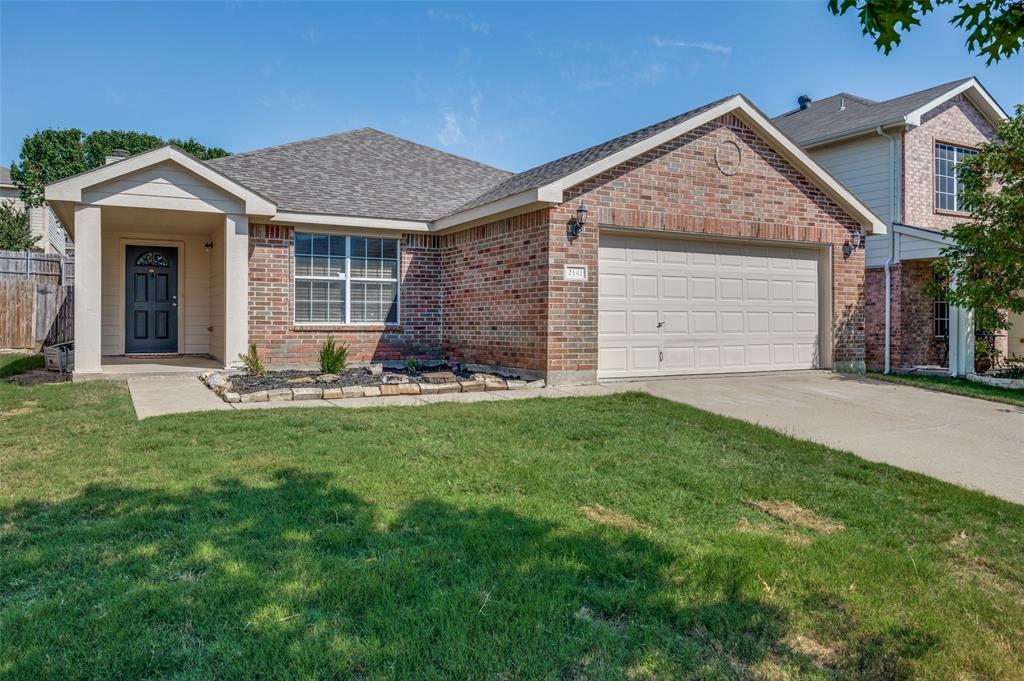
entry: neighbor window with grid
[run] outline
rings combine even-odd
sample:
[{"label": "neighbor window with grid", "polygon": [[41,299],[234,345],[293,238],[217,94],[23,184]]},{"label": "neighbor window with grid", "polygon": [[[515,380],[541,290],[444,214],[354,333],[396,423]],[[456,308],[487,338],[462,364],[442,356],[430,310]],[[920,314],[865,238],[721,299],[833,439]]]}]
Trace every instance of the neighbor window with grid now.
[{"label": "neighbor window with grid", "polygon": [[301,324],[398,324],[399,254],[398,240],[391,239],[300,233],[295,234],[294,300],[295,322]]},{"label": "neighbor window with grid", "polygon": [[963,212],[967,210],[963,205],[960,196],[962,185],[959,175],[959,167],[964,159],[977,154],[977,150],[967,149],[947,144],[937,143],[935,150],[935,205],[937,209]]},{"label": "neighbor window with grid", "polygon": [[[933,302],[934,336],[941,338],[947,338],[949,335],[950,311],[949,305],[945,297],[944,288],[939,288],[940,292]],[[942,287],[944,283],[936,276],[936,284]]]}]

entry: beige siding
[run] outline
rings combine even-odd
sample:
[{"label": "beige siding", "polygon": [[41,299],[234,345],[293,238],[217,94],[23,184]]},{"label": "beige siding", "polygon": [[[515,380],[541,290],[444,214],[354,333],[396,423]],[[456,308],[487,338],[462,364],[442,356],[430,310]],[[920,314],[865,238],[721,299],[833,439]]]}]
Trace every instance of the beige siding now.
[{"label": "beige siding", "polygon": [[168,161],[130,175],[98,185],[83,193],[83,202],[103,206],[125,206],[218,213],[244,213],[244,207],[238,199]]},{"label": "beige siding", "polygon": [[847,142],[810,150],[811,155],[858,197],[864,202],[887,224],[892,222],[894,218],[892,207],[892,189],[894,181],[889,140],[878,136],[866,136]]},{"label": "beige siding", "polygon": [[1024,314],[1015,314],[1011,313],[1008,317],[1012,327],[1008,330],[1008,355],[1020,357],[1024,358]]},{"label": "beige siding", "polygon": [[204,244],[209,238],[201,235],[176,235],[171,241],[154,240],[153,235],[120,232],[104,229],[102,237],[102,355],[119,355],[124,353],[124,268],[125,246],[129,244],[153,244],[179,246],[179,278],[178,285],[180,305],[182,309],[179,319],[181,345],[178,351],[187,354],[206,354],[211,352],[209,327],[211,318],[210,279],[212,253],[206,253]]}]

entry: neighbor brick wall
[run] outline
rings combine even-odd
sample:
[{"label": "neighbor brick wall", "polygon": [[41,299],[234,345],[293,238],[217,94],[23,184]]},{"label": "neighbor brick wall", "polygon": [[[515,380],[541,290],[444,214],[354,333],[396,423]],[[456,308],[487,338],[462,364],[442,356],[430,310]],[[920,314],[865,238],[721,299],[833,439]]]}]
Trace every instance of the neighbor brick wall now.
[{"label": "neighbor brick wall", "polygon": [[[834,362],[860,362],[864,360],[863,249],[857,250],[848,260],[842,257],[842,246],[857,223],[740,121],[730,115],[711,122],[566,191],[567,201],[555,210],[551,226],[551,270],[553,299],[549,312],[549,370],[568,371],[596,369],[597,337],[597,287],[598,225],[635,228],[654,231],[832,244]],[[741,148],[742,163],[735,175],[726,175],[716,166],[716,146],[729,139]],[[566,238],[566,226],[582,199],[591,213],[583,236],[570,244]],[[590,279],[585,286],[557,281],[566,263],[582,263],[590,265]]]},{"label": "neighbor brick wall", "polygon": [[903,222],[910,225],[939,230],[949,229],[959,222],[964,222],[964,214],[938,211],[935,206],[935,143],[947,143],[968,148],[977,148],[995,137],[996,131],[978,109],[961,95],[936,108],[924,117],[920,126],[906,131],[903,136],[904,161],[903,166]]},{"label": "neighbor brick wall", "polygon": [[274,225],[251,225],[249,240],[249,341],[256,344],[265,361],[275,364],[316,363],[320,345],[330,336],[349,347],[349,361],[360,362],[375,360],[438,357],[441,345],[441,253],[438,236],[412,234],[401,237],[401,280],[399,325],[351,326],[298,326],[293,323],[293,277],[294,227]]}]

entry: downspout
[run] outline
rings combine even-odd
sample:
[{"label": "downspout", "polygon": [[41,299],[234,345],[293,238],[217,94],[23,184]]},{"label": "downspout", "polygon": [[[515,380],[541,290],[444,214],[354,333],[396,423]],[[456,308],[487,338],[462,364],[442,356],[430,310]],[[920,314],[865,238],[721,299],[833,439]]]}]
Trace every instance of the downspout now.
[{"label": "downspout", "polygon": [[891,374],[891,320],[892,308],[891,299],[892,295],[891,274],[891,268],[895,261],[895,240],[894,225],[901,220],[897,200],[897,165],[896,142],[894,137],[884,132],[881,126],[878,126],[875,131],[877,135],[885,138],[889,141],[890,153],[890,222],[888,232],[888,255],[884,265],[885,285],[884,337],[885,341],[884,356],[884,374]]}]

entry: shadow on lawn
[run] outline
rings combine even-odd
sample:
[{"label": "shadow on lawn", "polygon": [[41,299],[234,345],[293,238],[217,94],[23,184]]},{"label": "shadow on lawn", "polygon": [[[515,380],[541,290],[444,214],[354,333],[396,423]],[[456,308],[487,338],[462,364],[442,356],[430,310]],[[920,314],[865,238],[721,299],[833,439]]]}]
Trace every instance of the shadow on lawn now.
[{"label": "shadow on lawn", "polygon": [[[23,503],[9,511],[0,526],[3,649],[0,664],[10,678],[133,678],[172,675],[207,678],[428,678],[473,677],[620,678],[628,674],[750,677],[758,666],[768,663],[814,669],[814,661],[785,645],[785,613],[751,594],[754,577],[743,558],[729,553],[676,557],[641,535],[601,526],[579,532],[496,508],[472,511],[429,499],[413,503],[389,521],[369,503],[318,476],[284,471],[271,484],[248,486],[234,480],[179,494],[94,485],[75,498],[53,504]],[[894,667],[881,666],[885,679]]]}]

